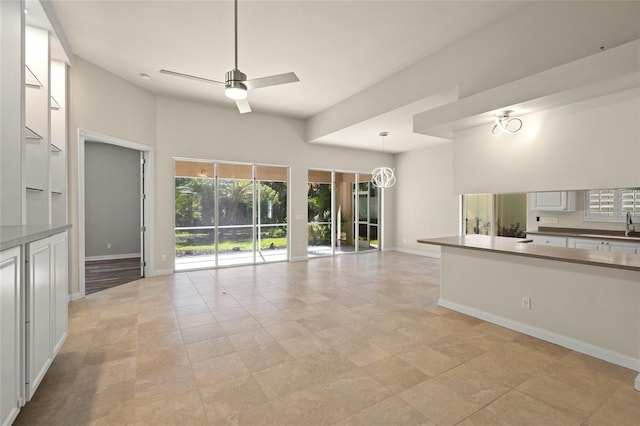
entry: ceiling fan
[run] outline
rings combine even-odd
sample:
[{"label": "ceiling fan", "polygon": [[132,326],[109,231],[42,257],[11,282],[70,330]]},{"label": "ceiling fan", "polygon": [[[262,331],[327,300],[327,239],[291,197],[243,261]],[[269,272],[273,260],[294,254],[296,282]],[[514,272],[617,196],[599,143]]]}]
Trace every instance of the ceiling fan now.
[{"label": "ceiling fan", "polygon": [[238,21],[237,6],[238,0],[234,0],[234,34],[235,62],[234,68],[226,73],[224,82],[218,81],[196,76],[163,69],[160,70],[160,73],[194,80],[202,82],[223,85],[225,88],[225,95],[229,98],[235,101],[240,114],[252,112],[247,98],[247,90],[295,82],[300,81],[294,72],[268,76],[254,79],[247,80],[247,76],[238,69],[238,36],[237,25]]}]

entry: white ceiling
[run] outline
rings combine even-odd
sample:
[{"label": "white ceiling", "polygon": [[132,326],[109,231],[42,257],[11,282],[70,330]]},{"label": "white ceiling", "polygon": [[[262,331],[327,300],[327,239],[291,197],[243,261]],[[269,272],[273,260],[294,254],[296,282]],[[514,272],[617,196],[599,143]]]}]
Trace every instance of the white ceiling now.
[{"label": "white ceiling", "polygon": [[[492,25],[509,15],[518,12],[530,1],[319,1],[309,0],[287,1],[247,1],[239,0],[239,67],[249,79],[292,71],[298,75],[300,82],[250,91],[249,96],[253,111],[307,119],[366,89],[442,49]],[[212,103],[235,108],[232,102],[225,98],[221,87],[159,74],[161,68],[223,81],[225,72],[233,68],[233,1],[197,1],[51,0],[74,54],[152,92]],[[318,142],[364,149],[383,149],[378,133],[383,130],[391,132],[384,148],[393,152],[405,151],[442,141],[434,137],[413,133],[413,115],[422,112],[433,98],[406,105],[323,138]],[[151,76],[150,80],[140,79],[140,72]]]}]

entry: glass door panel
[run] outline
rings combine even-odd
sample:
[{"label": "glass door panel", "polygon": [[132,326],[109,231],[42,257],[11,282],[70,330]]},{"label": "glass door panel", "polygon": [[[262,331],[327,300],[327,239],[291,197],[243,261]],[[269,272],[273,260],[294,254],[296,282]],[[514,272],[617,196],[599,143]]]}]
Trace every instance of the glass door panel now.
[{"label": "glass door panel", "polygon": [[334,237],[336,253],[350,253],[356,251],[356,230],[354,226],[355,214],[355,202],[352,196],[352,189],[356,183],[356,173],[335,172],[335,187],[334,191],[335,215],[334,222],[336,231]]},{"label": "glass door panel", "polygon": [[175,269],[180,270],[209,267],[215,266],[214,257],[214,163],[176,161],[174,185],[175,197]]},{"label": "glass door panel", "polygon": [[493,215],[492,208],[492,198],[491,194],[469,194],[463,196],[463,229],[465,234],[472,234],[491,235],[491,219]]},{"label": "glass door panel", "polygon": [[309,170],[308,175],[308,256],[324,256],[333,254],[332,239],[332,172],[319,170]]},{"label": "glass door panel", "polygon": [[254,199],[253,166],[236,164],[218,164],[217,185],[217,217],[218,231],[216,245],[217,265],[222,266],[253,263],[255,259],[254,216]]},{"label": "glass door panel", "polygon": [[358,237],[359,243],[358,247],[360,251],[376,250],[379,248],[378,233],[378,216],[379,204],[378,189],[370,183],[371,175],[367,174],[359,174],[358,195],[358,225],[359,233]]},{"label": "glass door panel", "polygon": [[526,236],[527,210],[527,194],[523,193],[515,193],[511,194],[495,194],[495,208],[497,235],[501,236],[522,238]]},{"label": "glass door panel", "polygon": [[263,262],[284,261],[288,259],[287,228],[287,191],[288,171],[287,167],[256,166],[257,191],[258,207],[256,237],[257,235],[257,263]]}]

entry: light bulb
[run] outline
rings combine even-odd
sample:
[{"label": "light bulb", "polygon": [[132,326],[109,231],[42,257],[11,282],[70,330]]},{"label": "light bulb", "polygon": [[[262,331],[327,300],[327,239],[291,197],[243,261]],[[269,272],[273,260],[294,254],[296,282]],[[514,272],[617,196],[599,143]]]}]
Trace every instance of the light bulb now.
[{"label": "light bulb", "polygon": [[225,91],[225,95],[229,98],[235,100],[239,100],[246,99],[247,97],[247,92],[245,88],[240,84],[239,84],[234,87],[232,86],[226,88]]}]

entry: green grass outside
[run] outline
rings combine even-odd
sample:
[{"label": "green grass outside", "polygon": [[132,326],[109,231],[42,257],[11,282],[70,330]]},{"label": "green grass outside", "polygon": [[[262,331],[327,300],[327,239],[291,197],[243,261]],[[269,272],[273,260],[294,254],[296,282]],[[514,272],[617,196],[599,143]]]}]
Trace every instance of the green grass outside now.
[{"label": "green grass outside", "polygon": [[[176,244],[176,255],[179,256],[205,254],[213,254],[215,248],[213,243],[204,244],[195,242],[190,244],[188,241],[182,243],[177,241]],[[236,240],[234,241],[220,241],[218,245],[220,252],[247,251],[253,250],[253,240]],[[261,241],[262,250],[269,250],[272,243],[274,248],[286,248],[287,244],[287,237],[281,237],[279,238],[262,238]]]}]

